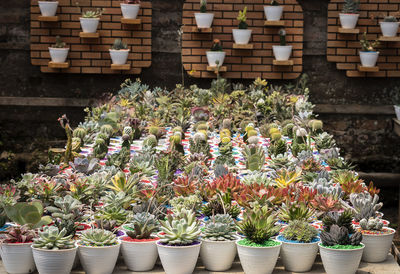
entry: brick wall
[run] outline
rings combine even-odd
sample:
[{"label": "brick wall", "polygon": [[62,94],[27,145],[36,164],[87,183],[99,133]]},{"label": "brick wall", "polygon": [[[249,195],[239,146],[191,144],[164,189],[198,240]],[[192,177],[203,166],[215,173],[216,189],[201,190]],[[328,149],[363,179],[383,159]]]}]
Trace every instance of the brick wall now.
[{"label": "brick wall", "polygon": [[[227,72],[222,75],[227,78],[252,78],[261,77],[267,79],[295,79],[302,73],[303,43],[303,10],[296,0],[283,0],[277,1],[285,7],[282,18],[285,22],[285,28],[287,32],[287,44],[294,46],[291,58],[294,62],[294,66],[273,66],[273,60],[272,45],[280,44],[278,32],[280,27],[264,26],[265,18],[263,6],[270,4],[270,0],[208,0],[207,11],[215,14],[211,33],[202,33],[192,32],[192,28],[196,25],[194,13],[199,12],[199,0],[186,0],[183,9],[182,61],[187,72],[191,71],[192,77],[203,78],[215,77],[215,73],[207,71],[207,64],[206,51],[210,49],[213,39],[220,39],[222,43],[226,56],[224,64],[227,68]],[[248,50],[233,49],[232,29],[237,28],[238,22],[236,18],[238,14],[246,5],[248,9],[247,20],[249,28],[253,30],[250,43],[254,45],[254,49]]]},{"label": "brick wall", "polygon": [[356,29],[360,30],[360,34],[346,34],[338,33],[338,28],[340,27],[339,14],[341,12],[344,0],[331,0],[328,6],[327,48],[327,61],[336,63],[336,68],[340,70],[345,70],[348,77],[400,77],[400,59],[399,55],[400,51],[400,42],[380,42],[378,49],[380,53],[377,65],[379,68],[379,72],[362,72],[358,71],[358,65],[360,64],[359,51],[361,48],[359,41],[365,31],[369,40],[377,40],[381,34],[379,23],[382,18],[376,18],[377,15],[391,15],[399,11],[400,5],[400,0],[361,0],[360,9],[360,14]]},{"label": "brick wall", "polygon": [[[142,1],[138,17],[141,21],[141,25],[129,25],[121,24],[121,12],[120,5],[121,1],[117,0],[107,1],[85,0],[59,0],[59,6],[57,12],[59,18],[59,22],[40,22],[38,19],[40,12],[38,5],[38,0],[31,0],[31,63],[40,67],[41,71],[46,73],[57,72],[61,71],[58,69],[53,69],[48,67],[50,56],[47,48],[54,43],[56,35],[60,35],[70,48],[68,59],[70,66],[68,69],[62,69],[61,72],[70,73],[83,73],[110,74],[114,73],[135,74],[140,74],[142,69],[146,67],[150,67],[152,56],[151,51],[152,7],[152,3]],[[79,20],[82,11],[104,7],[105,11],[101,18],[98,29],[101,38],[89,39],[79,37],[79,33],[82,32]],[[123,42],[127,44],[130,50],[128,61],[131,65],[131,69],[126,71],[119,71],[111,70],[111,60],[109,51],[116,38],[122,38]],[[78,1],[79,7],[75,6]]]}]

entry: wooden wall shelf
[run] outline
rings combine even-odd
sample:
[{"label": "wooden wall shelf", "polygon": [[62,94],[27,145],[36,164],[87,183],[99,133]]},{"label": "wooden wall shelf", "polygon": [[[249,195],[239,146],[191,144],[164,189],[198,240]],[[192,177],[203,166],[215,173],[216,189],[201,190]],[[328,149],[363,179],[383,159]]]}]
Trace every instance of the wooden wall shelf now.
[{"label": "wooden wall shelf", "polygon": [[141,23],[141,19],[133,19],[125,18],[121,18],[121,22],[122,24],[135,25],[140,25]]},{"label": "wooden wall shelf", "polygon": [[253,44],[238,44],[234,43],[233,45],[233,49],[240,49],[251,50],[255,47],[254,46]]},{"label": "wooden wall shelf", "polygon": [[400,42],[400,36],[390,37],[384,36],[380,36],[379,39],[379,41],[390,42]]},{"label": "wooden wall shelf", "polygon": [[194,33],[212,33],[213,29],[211,28],[198,28],[197,26],[193,26],[191,30]]},{"label": "wooden wall shelf", "polygon": [[222,66],[218,68],[219,67],[213,66],[207,66],[207,71],[215,72],[216,73],[221,72],[225,72],[227,71],[227,67],[226,66]]},{"label": "wooden wall shelf", "polygon": [[90,33],[80,32],[79,36],[82,38],[99,38],[100,36],[99,32],[94,33]]},{"label": "wooden wall shelf", "polygon": [[131,64],[125,64],[121,65],[115,64],[111,64],[111,69],[114,70],[130,70],[131,68]]},{"label": "wooden wall shelf", "polygon": [[38,21],[45,22],[57,22],[59,21],[59,17],[57,16],[39,16],[38,19]]},{"label": "wooden wall shelf", "polygon": [[359,34],[360,32],[360,30],[358,29],[347,29],[339,27],[338,29],[338,33],[347,34]]},{"label": "wooden wall shelf", "polygon": [[273,65],[278,66],[293,66],[294,64],[293,60],[273,60]]},{"label": "wooden wall shelf", "polygon": [[379,67],[375,66],[376,67],[367,67],[359,65],[358,66],[358,70],[361,72],[377,72],[379,71]]},{"label": "wooden wall shelf", "polygon": [[281,27],[285,26],[285,21],[281,20],[279,21],[265,21],[264,24],[266,26],[272,26]]},{"label": "wooden wall shelf", "polygon": [[51,61],[48,63],[48,67],[54,69],[64,69],[69,68],[69,62],[61,63],[56,63]]}]

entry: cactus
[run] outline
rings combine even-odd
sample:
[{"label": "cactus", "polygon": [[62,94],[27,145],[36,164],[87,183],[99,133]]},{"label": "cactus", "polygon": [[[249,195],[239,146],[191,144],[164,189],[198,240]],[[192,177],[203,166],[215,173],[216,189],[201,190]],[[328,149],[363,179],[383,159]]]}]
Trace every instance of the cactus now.
[{"label": "cactus", "polygon": [[330,232],[324,231],[320,234],[321,240],[323,245],[326,246],[345,245],[349,245],[356,246],[360,245],[362,238],[362,234],[359,232],[354,233],[350,237],[348,229],[345,227],[340,227],[337,225],[332,225],[330,229]]},{"label": "cactus", "polygon": [[195,216],[195,213],[188,210],[183,209],[178,213],[173,215],[168,215],[167,220],[165,221],[161,221],[161,229],[164,234],[160,234],[160,242],[170,245],[189,245],[197,241],[199,236],[201,232],[198,221]]},{"label": "cactus", "polygon": [[159,223],[155,215],[153,215],[147,212],[144,212],[140,213],[136,213],[133,217],[131,223],[126,226],[128,228],[126,232],[129,237],[133,239],[149,239],[151,238],[151,234],[157,231],[159,226]]},{"label": "cactus", "polygon": [[39,237],[34,239],[33,247],[36,248],[53,250],[68,249],[74,248],[74,242],[72,239],[71,241],[72,235],[66,236],[67,232],[64,228],[60,231],[57,227],[54,226],[44,227],[42,232],[39,231]]},{"label": "cactus", "polygon": [[109,231],[102,229],[90,229],[83,232],[80,237],[80,244],[84,246],[93,246],[97,247],[104,246],[110,246],[117,245],[118,241],[115,234]]},{"label": "cactus", "polygon": [[152,148],[156,147],[158,143],[157,139],[155,135],[149,134],[151,135],[149,135],[145,138],[143,142],[143,146],[152,147]]},{"label": "cactus", "polygon": [[203,231],[203,238],[214,241],[227,241],[236,239],[235,234],[235,225],[230,215],[226,214],[218,214],[210,218],[210,220],[206,222],[205,227]]},{"label": "cactus", "polygon": [[295,220],[290,222],[288,226],[286,227],[282,233],[283,237],[288,240],[293,240],[305,243],[307,243],[311,242],[314,238],[318,236],[318,232],[314,227],[310,225],[306,222],[301,220]]},{"label": "cactus", "polygon": [[5,210],[8,218],[19,225],[23,225],[28,224],[32,228],[39,228],[52,222],[51,216],[46,216],[42,217],[43,213],[43,205],[37,201],[32,202],[24,202],[16,203],[15,205],[6,207]]},{"label": "cactus", "polygon": [[363,230],[369,230],[380,231],[382,230],[384,225],[382,221],[378,218],[370,218],[368,219],[364,219],[360,220],[359,224]]},{"label": "cactus", "polygon": [[247,145],[249,146],[245,146],[242,152],[245,159],[245,164],[247,169],[251,171],[255,171],[260,170],[263,168],[265,161],[265,153],[262,147],[253,145]]},{"label": "cactus", "polygon": [[379,197],[379,196],[375,194],[373,198],[368,192],[365,192],[361,193],[352,193],[350,196],[350,201],[353,205],[354,217],[358,222],[362,219],[368,219],[372,217],[375,217],[377,212],[383,205],[382,203],[378,203]]},{"label": "cactus", "polygon": [[4,243],[29,243],[33,241],[33,239],[36,235],[35,231],[31,229],[28,225],[25,225],[21,226],[12,226],[8,228],[6,232],[5,237],[3,240]]},{"label": "cactus", "polygon": [[280,46],[286,46],[286,30],[283,28],[281,28],[278,32],[278,34],[280,38]]}]

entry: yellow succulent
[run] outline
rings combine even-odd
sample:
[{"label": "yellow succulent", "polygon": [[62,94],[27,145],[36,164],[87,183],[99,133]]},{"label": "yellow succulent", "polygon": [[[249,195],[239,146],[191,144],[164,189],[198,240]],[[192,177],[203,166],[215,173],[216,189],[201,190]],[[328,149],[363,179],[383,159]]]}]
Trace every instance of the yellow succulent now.
[{"label": "yellow succulent", "polygon": [[301,178],[301,170],[289,171],[285,169],[282,170],[278,172],[278,176],[275,180],[276,183],[279,188],[284,188],[300,180]]}]

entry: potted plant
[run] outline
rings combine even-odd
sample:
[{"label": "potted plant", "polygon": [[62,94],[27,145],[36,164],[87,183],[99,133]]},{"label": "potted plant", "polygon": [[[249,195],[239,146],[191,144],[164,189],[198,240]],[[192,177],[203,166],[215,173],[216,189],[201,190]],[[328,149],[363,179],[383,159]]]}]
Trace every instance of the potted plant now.
[{"label": "potted plant", "polygon": [[217,214],[209,219],[205,224],[202,234],[202,245],[200,251],[200,256],[206,269],[212,271],[225,271],[231,268],[234,259],[236,255],[236,250],[237,250],[235,242],[238,239],[235,235],[236,231],[234,222],[231,216],[227,214]]},{"label": "potted plant", "polygon": [[200,0],[200,13],[195,13],[195,17],[196,23],[198,28],[210,28],[212,24],[214,16],[214,14],[212,13],[207,13],[207,0]]},{"label": "potted plant", "polygon": [[121,9],[123,18],[130,19],[136,19],[140,8],[140,0],[124,0],[122,4],[121,2]]},{"label": "potted plant", "polygon": [[81,234],[78,243],[77,241],[79,258],[85,272],[91,274],[109,274],[113,272],[118,257],[120,246],[120,244],[115,234],[110,231],[105,230],[101,229],[90,229],[85,231]]},{"label": "potted plant", "polygon": [[221,66],[223,65],[226,54],[223,50],[221,43],[221,41],[217,39],[216,38],[213,42],[213,44],[211,50],[206,52],[208,62],[209,66],[214,67]]},{"label": "potted plant", "polygon": [[273,0],[271,1],[271,5],[264,6],[264,10],[267,21],[278,21],[281,19],[283,11],[283,6],[280,6],[278,2],[279,1]]},{"label": "potted plant", "polygon": [[383,21],[379,22],[381,30],[383,36],[388,37],[393,37],[397,36],[398,26],[399,28],[399,22],[398,22],[396,17],[394,16],[385,16]]},{"label": "potted plant", "polygon": [[364,31],[363,37],[360,41],[361,47],[362,47],[360,52],[359,53],[362,66],[367,67],[375,67],[379,54],[380,53],[374,49],[379,45],[379,41],[378,40],[374,41],[373,42],[368,40],[365,32]]},{"label": "potted plant", "polygon": [[273,45],[273,52],[276,60],[280,61],[284,61],[289,60],[292,50],[292,46],[286,44],[286,32],[283,28],[279,30],[280,41],[280,45]]},{"label": "potted plant", "polygon": [[394,108],[396,116],[397,119],[400,120],[400,89],[395,88],[393,91],[394,92],[393,97],[394,104]]},{"label": "potted plant", "polygon": [[120,65],[126,64],[129,54],[130,50],[126,44],[120,39],[116,39],[111,49],[109,49],[110,54],[112,61],[113,64]]},{"label": "potted plant", "polygon": [[96,33],[100,19],[100,16],[103,14],[104,10],[102,9],[98,9],[94,11],[93,10],[89,10],[85,12],[82,13],[82,17],[80,17],[80,21],[82,29],[84,33]]},{"label": "potted plant", "polygon": [[239,15],[238,15],[237,19],[239,23],[238,29],[233,29],[233,37],[236,44],[248,44],[250,40],[252,31],[248,29],[248,24],[246,23],[247,17],[246,19],[247,11],[247,6],[242,10],[244,11],[239,11]]},{"label": "potted plant", "polygon": [[2,259],[3,265],[7,273],[30,273],[34,271],[36,267],[34,261],[31,247],[34,237],[36,236],[35,231],[30,228],[29,225],[25,225],[21,226],[12,226],[8,228],[5,234],[5,238],[1,240],[0,254]]},{"label": "potted plant", "polygon": [[270,211],[265,207],[257,207],[253,209],[248,209],[244,212],[243,219],[238,226],[240,231],[246,238],[236,241],[240,261],[244,271],[247,274],[265,274],[272,273],[277,261],[282,243],[271,239],[272,236],[276,235],[279,231],[281,227],[274,225],[277,220],[275,215],[272,215]]},{"label": "potted plant", "polygon": [[342,9],[342,13],[339,13],[339,17],[342,28],[347,29],[353,29],[356,27],[359,16],[358,11],[359,13],[359,0],[345,0],[345,1],[344,5]]},{"label": "potted plant", "polygon": [[159,224],[157,217],[147,212],[142,212],[134,215],[130,224],[123,226],[126,232],[127,236],[121,238],[121,249],[124,261],[129,270],[136,271],[149,271],[153,269],[158,256],[156,242],[159,238],[151,235],[158,230]]},{"label": "potted plant", "polygon": [[72,235],[66,236],[67,231],[64,229],[60,231],[56,226],[47,226],[39,233],[39,237],[34,239],[34,242],[32,246],[34,260],[39,273],[42,274],[53,274],[55,273],[66,274],[70,273],[75,259],[77,248],[73,240],[71,241]]},{"label": "potted plant", "polygon": [[294,220],[289,223],[277,238],[277,240],[282,242],[281,252],[280,255],[286,271],[293,272],[306,272],[311,270],[318,252],[318,241],[319,243],[318,231],[311,225],[304,221],[298,220]]},{"label": "potted plant", "polygon": [[359,224],[360,224],[360,229],[359,229],[363,236],[362,242],[365,246],[362,258],[363,261],[372,263],[376,263],[385,261],[390,250],[395,232],[395,230],[384,226],[383,222],[377,218],[371,218],[367,219],[362,219]]},{"label": "potted plant", "polygon": [[41,15],[46,17],[55,16],[56,14],[59,2],[57,1],[47,0],[49,1],[38,1],[39,8],[41,12]]},{"label": "potted plant", "polygon": [[168,274],[184,274],[193,272],[199,255],[201,243],[199,240],[200,230],[199,222],[196,218],[195,213],[189,210],[181,209],[181,211],[174,213],[174,215],[168,215],[167,221],[161,221],[161,229],[162,233],[159,234],[160,239],[157,243],[157,247],[158,251],[164,271]]}]

